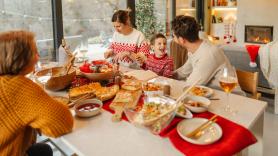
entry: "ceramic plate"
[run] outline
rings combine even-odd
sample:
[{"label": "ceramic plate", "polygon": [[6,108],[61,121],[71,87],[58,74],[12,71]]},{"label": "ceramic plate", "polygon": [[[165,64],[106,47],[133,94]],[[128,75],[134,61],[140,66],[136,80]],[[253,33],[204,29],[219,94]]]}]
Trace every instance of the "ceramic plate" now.
[{"label": "ceramic plate", "polygon": [[[189,93],[189,94],[197,96],[211,97],[212,96],[214,92],[213,89],[209,88],[205,86],[196,86],[194,87],[193,87]],[[184,89],[185,90],[187,87]]]},{"label": "ceramic plate", "polygon": [[183,120],[179,123],[177,127],[177,131],[181,138],[185,139],[184,140],[189,142],[193,144],[204,145],[212,144],[213,143],[219,140],[222,136],[222,130],[220,126],[216,123],[214,123],[209,127],[203,131],[203,133],[201,137],[197,139],[187,138],[189,137],[185,136],[194,130],[205,122],[209,120],[208,119],[202,118],[193,118],[191,119],[187,119]]},{"label": "ceramic plate", "polygon": [[193,114],[183,105],[179,107],[176,112],[176,116],[189,119],[193,117]]},{"label": "ceramic plate", "polygon": [[[183,101],[184,106],[192,112],[196,113],[200,113],[204,112],[208,110],[209,106],[211,103],[211,101],[205,97],[200,96],[196,96],[190,95],[192,96],[187,96]],[[198,103],[202,105],[200,107],[192,106],[193,105],[190,105],[194,103]]]}]

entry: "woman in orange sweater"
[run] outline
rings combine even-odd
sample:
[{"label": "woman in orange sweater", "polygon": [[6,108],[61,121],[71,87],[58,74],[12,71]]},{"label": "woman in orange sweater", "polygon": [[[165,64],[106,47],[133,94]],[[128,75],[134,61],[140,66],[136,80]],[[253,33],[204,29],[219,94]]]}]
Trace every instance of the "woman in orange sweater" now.
[{"label": "woman in orange sweater", "polygon": [[37,129],[47,136],[53,137],[57,137],[69,132],[70,132],[73,126],[73,119],[71,114],[66,105],[65,105],[54,100],[46,94],[42,88],[24,76],[33,71],[34,67],[38,60],[38,54],[33,33],[25,31],[11,31],[9,32],[0,33],[0,155],[6,156],[7,155],[14,155],[18,156],[27,155],[36,155],[33,151],[41,151],[39,155],[46,155],[46,152],[42,153],[42,149],[50,149],[49,155],[52,155],[51,148],[41,148],[35,144],[36,134],[34,129]]}]

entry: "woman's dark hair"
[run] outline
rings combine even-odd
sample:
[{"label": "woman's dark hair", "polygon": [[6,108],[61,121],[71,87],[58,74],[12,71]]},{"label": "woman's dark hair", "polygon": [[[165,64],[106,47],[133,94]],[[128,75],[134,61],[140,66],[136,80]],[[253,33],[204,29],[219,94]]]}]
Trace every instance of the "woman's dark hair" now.
[{"label": "woman's dark hair", "polygon": [[33,58],[36,51],[33,46],[34,46],[35,42],[33,33],[28,31],[8,31],[10,32],[6,32],[0,33],[0,75],[16,75],[20,73],[30,62],[31,59]]},{"label": "woman's dark hair", "polygon": [[171,22],[172,26],[173,33],[178,37],[181,37],[189,41],[190,42],[194,42],[198,40],[199,38],[199,25],[195,19],[193,17],[189,16],[179,15],[181,16],[178,16]]},{"label": "woman's dark hair", "polygon": [[128,24],[129,19],[130,21],[129,15],[129,11],[125,10],[119,10],[117,11],[113,14],[112,19],[111,21],[113,22],[117,22],[125,24],[125,25]]},{"label": "woman's dark hair", "polygon": [[159,38],[162,38],[167,39],[163,34],[159,33],[156,34],[152,36],[150,41],[151,45],[154,45],[155,44],[155,40]]}]

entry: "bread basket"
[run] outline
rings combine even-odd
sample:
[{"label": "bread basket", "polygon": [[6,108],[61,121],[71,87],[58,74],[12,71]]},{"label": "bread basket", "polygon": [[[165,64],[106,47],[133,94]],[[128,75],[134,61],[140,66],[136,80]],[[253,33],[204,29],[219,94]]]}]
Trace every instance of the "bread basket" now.
[{"label": "bread basket", "polygon": [[38,79],[39,77],[44,76],[50,72],[50,70],[52,71],[52,75],[50,79],[46,82],[45,87],[46,89],[54,91],[58,91],[64,89],[69,86],[74,79],[74,78],[76,74],[76,70],[73,68],[70,69],[68,73],[69,74],[66,74],[63,67],[52,67],[54,68],[49,68],[41,70],[36,73],[35,74],[36,79],[35,79],[37,83],[42,84]]}]

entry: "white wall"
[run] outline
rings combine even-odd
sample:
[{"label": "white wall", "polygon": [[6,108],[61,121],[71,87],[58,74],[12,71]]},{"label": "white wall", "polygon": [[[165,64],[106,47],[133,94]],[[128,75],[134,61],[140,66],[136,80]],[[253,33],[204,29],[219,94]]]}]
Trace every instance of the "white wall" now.
[{"label": "white wall", "polygon": [[237,2],[238,6],[237,23],[237,31],[236,29],[237,34],[238,44],[243,44],[244,42],[244,29],[245,25],[254,25],[273,26],[274,28],[274,33],[273,31],[274,36],[274,40],[278,38],[278,16],[277,18],[278,12],[278,0],[238,0]]}]

